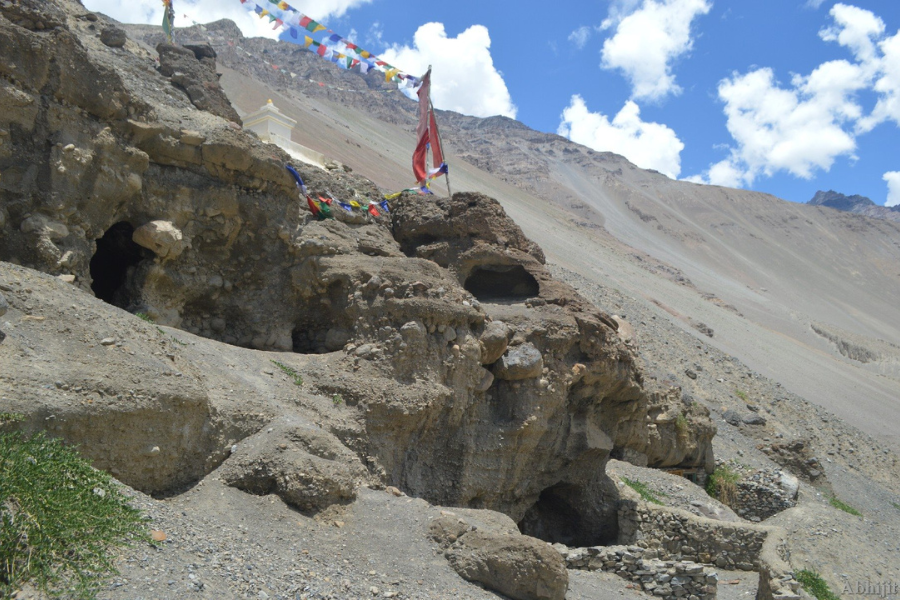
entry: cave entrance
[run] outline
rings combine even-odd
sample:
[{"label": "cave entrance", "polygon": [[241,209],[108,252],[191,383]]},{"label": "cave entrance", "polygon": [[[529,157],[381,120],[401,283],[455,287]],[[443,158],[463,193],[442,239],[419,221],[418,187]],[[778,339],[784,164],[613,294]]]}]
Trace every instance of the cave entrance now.
[{"label": "cave entrance", "polygon": [[134,242],[132,238],[134,227],[128,222],[122,221],[112,225],[96,243],[96,251],[90,260],[89,267],[92,280],[91,288],[97,298],[126,310],[135,294],[128,284],[134,267],[151,253]]},{"label": "cave entrance", "polygon": [[464,284],[464,288],[474,295],[479,301],[508,300],[524,299],[534,297],[539,294],[539,285],[536,279],[520,265],[491,265],[477,267],[469,274]]},{"label": "cave entrance", "polygon": [[562,543],[568,546],[578,546],[577,542],[583,525],[581,516],[572,504],[571,497],[577,493],[575,487],[567,484],[558,484],[542,491],[537,502],[528,510],[518,526],[522,533],[552,543]]},{"label": "cave entrance", "polygon": [[618,521],[618,493],[614,485],[607,477],[603,476],[586,487],[561,482],[543,490],[540,494],[537,502],[528,509],[518,524],[519,530],[524,534],[552,543],[561,543],[571,547],[583,547],[616,543],[619,534]]}]

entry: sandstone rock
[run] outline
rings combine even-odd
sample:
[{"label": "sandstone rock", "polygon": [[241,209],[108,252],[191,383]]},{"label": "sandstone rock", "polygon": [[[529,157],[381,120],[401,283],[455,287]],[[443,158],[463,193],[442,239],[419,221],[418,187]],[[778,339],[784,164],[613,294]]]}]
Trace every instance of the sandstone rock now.
[{"label": "sandstone rock", "polygon": [[107,26],[102,30],[100,38],[102,43],[110,47],[119,48],[123,47],[125,45],[127,38],[126,32],[120,28],[112,26]]},{"label": "sandstone rock", "polygon": [[62,223],[52,220],[44,215],[40,214],[35,214],[25,219],[20,226],[20,230],[24,233],[34,233],[52,240],[58,240],[66,237],[70,234],[68,228]]},{"label": "sandstone rock", "polygon": [[509,332],[509,327],[501,321],[493,321],[488,323],[480,338],[482,349],[481,363],[485,365],[492,364],[498,360],[505,352],[508,344]]},{"label": "sandstone rock", "polygon": [[341,328],[332,328],[327,331],[325,341],[325,348],[330,351],[334,351],[339,350],[344,347],[351,338],[351,334],[347,329]]},{"label": "sandstone rock", "polygon": [[446,552],[447,559],[458,573],[467,580],[478,582],[489,588],[516,600],[564,600],[568,586],[568,575],[563,558],[546,543],[528,536],[491,534],[478,530],[463,535]]},{"label": "sandstone rock", "polygon": [[494,377],[507,380],[519,380],[537,377],[542,373],[543,365],[543,359],[540,351],[532,343],[525,343],[508,349],[494,368]]},{"label": "sandstone rock", "polygon": [[156,48],[159,55],[160,64],[159,69],[162,74],[170,78],[173,83],[185,90],[193,104],[200,109],[237,123],[241,123],[241,119],[219,85],[215,62],[216,53],[209,45],[178,46],[161,42]]},{"label": "sandstone rock", "polygon": [[796,500],[798,496],[800,484],[798,478],[786,472],[782,471],[779,483],[788,498],[792,500]]},{"label": "sandstone rock", "polygon": [[177,258],[190,244],[184,240],[182,232],[169,221],[155,220],[136,228],[133,235],[133,241],[139,245],[152,251],[161,258],[170,259]]},{"label": "sandstone rock", "polygon": [[451,516],[442,516],[433,520],[429,527],[429,537],[444,548],[448,547],[454,543],[461,537],[474,528],[462,519]]},{"label": "sandstone rock", "polygon": [[284,418],[240,443],[237,450],[219,469],[223,481],[228,485],[259,495],[275,493],[289,504],[301,510],[317,512],[333,504],[351,502],[356,496],[356,487],[364,476],[365,470],[354,454],[340,443],[338,439],[312,424],[299,419]]}]

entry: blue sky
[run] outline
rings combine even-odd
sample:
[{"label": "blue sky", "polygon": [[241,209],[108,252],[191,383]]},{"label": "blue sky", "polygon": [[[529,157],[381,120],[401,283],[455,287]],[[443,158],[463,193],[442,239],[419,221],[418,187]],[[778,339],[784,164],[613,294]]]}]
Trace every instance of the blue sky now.
[{"label": "blue sky", "polygon": [[[468,0],[424,4],[419,11],[398,0],[297,0],[288,3],[410,74],[421,74],[427,64],[434,64],[434,105],[476,115],[507,114],[538,130],[559,133],[598,150],[618,152],[642,167],[653,168],[674,177],[764,191],[792,201],[805,202],[820,188],[868,196],[878,204],[900,204],[900,2],[893,0],[828,1],[824,0],[636,0],[566,1],[552,6],[525,0],[514,4]],[[203,22],[227,16],[236,20],[247,35],[274,34],[246,12],[238,0],[175,0],[176,15]],[[126,21],[158,22],[162,3],[145,0],[126,3],[116,0],[83,0],[87,7]]]}]

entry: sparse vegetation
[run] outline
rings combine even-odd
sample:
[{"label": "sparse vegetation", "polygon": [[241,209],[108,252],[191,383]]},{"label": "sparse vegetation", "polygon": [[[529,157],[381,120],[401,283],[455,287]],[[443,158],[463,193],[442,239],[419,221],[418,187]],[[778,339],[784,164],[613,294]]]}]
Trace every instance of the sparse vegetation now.
[{"label": "sparse vegetation", "polygon": [[895,509],[900,510],[900,503],[895,502],[891,502],[892,505]]},{"label": "sparse vegetation", "polygon": [[675,424],[676,430],[679,435],[686,435],[688,431],[688,422],[687,418],[684,413],[679,413],[675,420]]},{"label": "sparse vegetation", "polygon": [[827,584],[817,572],[808,570],[801,570],[796,573],[796,577],[806,592],[812,595],[818,600],[840,600],[840,597],[832,592]]},{"label": "sparse vegetation", "polygon": [[748,402],[749,399],[747,393],[739,389],[736,389],[734,394],[744,402]]},{"label": "sparse vegetation", "polygon": [[[649,487],[644,483],[636,480],[632,480],[622,476],[622,481],[637,492],[641,497],[645,501],[660,505],[664,504]],[[666,495],[661,493],[660,493],[660,495]]]},{"label": "sparse vegetation", "polygon": [[152,323],[154,323],[154,319],[147,314],[142,312],[138,312],[133,314],[145,322]]},{"label": "sparse vegetation", "polygon": [[343,399],[341,395],[339,394],[334,394],[332,398],[333,403],[335,406],[339,405],[343,403]]},{"label": "sparse vegetation", "polygon": [[852,515],[861,517],[862,513],[856,509],[835,497],[831,497],[829,501],[832,506]]},{"label": "sparse vegetation", "polygon": [[23,415],[18,413],[0,412],[0,426],[4,426],[13,423],[23,421],[26,417]]},{"label": "sparse vegetation", "polygon": [[303,386],[303,381],[301,375],[297,371],[292,368],[277,361],[271,359],[271,362],[275,365],[281,370],[293,379],[294,384],[298,386]]},{"label": "sparse vegetation", "polygon": [[705,488],[707,493],[724,504],[729,505],[735,500],[737,491],[736,484],[741,475],[726,464],[718,465],[715,470],[707,479]]},{"label": "sparse vegetation", "polygon": [[50,597],[92,598],[106,577],[116,572],[111,549],[147,537],[140,512],[131,507],[108,475],[93,468],[73,450],[64,446],[62,442],[39,434],[28,437],[15,433],[0,434],[0,597],[8,597],[27,582]]}]

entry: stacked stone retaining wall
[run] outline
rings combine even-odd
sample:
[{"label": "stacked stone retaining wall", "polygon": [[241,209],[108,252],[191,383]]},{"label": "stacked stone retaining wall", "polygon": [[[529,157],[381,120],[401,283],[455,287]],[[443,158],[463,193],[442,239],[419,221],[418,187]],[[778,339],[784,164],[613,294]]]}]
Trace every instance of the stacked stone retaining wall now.
[{"label": "stacked stone retaining wall", "polygon": [[712,600],[716,599],[718,576],[714,569],[691,561],[675,560],[659,560],[657,551],[635,546],[615,546],[579,548],[569,548],[560,544],[554,546],[564,558],[567,568],[593,571],[600,570],[614,573],[640,586],[645,592],[666,600]]},{"label": "stacked stone retaining wall", "polygon": [[720,568],[735,569],[750,571],[758,569],[760,552],[770,529],[759,525],[719,521],[696,516],[684,511],[625,500],[619,506],[619,543],[637,546],[656,551],[658,558],[665,560],[683,560],[715,565]]}]

